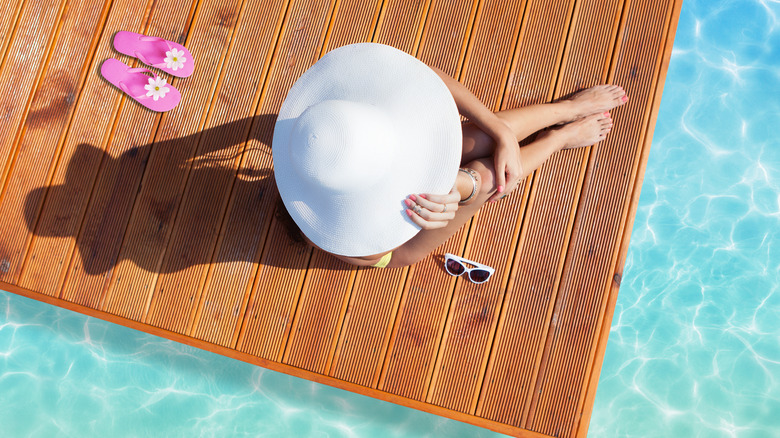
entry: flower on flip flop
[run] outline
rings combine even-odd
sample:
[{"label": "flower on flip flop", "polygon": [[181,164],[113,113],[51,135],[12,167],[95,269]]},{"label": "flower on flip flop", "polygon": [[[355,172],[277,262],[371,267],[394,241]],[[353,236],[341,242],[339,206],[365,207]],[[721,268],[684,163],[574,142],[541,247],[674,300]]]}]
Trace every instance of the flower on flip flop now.
[{"label": "flower on flip flop", "polygon": [[164,98],[166,93],[167,93],[171,90],[166,86],[166,79],[157,76],[153,78],[149,77],[148,84],[143,87],[147,90],[146,96],[152,96],[155,102],[160,98]]},{"label": "flower on flip flop", "polygon": [[169,51],[166,51],[166,57],[164,58],[167,68],[170,68],[175,71],[180,68],[183,68],[184,63],[187,59],[183,56],[185,52],[177,49],[178,48],[173,48]]}]

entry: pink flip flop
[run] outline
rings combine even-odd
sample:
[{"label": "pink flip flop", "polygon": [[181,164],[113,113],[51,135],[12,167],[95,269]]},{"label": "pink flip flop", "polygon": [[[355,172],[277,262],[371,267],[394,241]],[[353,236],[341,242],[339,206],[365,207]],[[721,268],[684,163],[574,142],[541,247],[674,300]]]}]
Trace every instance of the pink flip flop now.
[{"label": "pink flip flop", "polygon": [[183,45],[164,39],[126,31],[118,31],[113,40],[114,48],[120,53],[137,58],[145,64],[162,70],[177,77],[188,77],[194,72],[194,60],[191,54]]},{"label": "pink flip flop", "polygon": [[144,106],[152,111],[163,112],[173,109],[181,99],[180,92],[172,86],[166,83],[165,79],[144,68],[132,68],[117,59],[109,58],[104,61],[101,67],[101,74],[105,79]]}]

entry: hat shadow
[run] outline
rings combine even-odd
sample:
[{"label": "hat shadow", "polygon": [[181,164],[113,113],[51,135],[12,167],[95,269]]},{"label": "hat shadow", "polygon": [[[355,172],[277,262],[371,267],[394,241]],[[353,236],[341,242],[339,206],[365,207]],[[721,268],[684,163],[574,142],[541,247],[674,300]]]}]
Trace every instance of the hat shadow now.
[{"label": "hat shadow", "polygon": [[[264,220],[279,220],[269,216],[275,214],[279,197],[272,168],[234,168],[235,157],[217,158],[219,151],[255,139],[253,148],[264,154],[271,154],[272,129],[278,114],[265,114],[237,120],[181,137],[132,147],[116,158],[99,147],[86,143],[79,144],[68,162],[64,184],[37,187],[26,195],[24,213],[27,228],[36,236],[74,238],[83,270],[90,275],[100,275],[108,272],[126,259],[148,272],[173,273],[194,266],[214,263],[241,262],[255,263],[260,255],[250,249],[263,247],[260,225]],[[84,169],[100,163],[100,173],[111,175],[123,175],[127,179],[128,172],[135,172],[135,181],[141,181],[146,169],[152,148],[162,151],[173,151],[190,147],[197,142],[198,156],[182,162],[159,160],[155,164],[165,166],[162,172],[180,172],[189,166],[189,180],[210,181],[234,180],[232,192],[248,194],[239,214],[229,216],[231,230],[243,230],[241,239],[253,243],[244,247],[251,250],[221,251],[218,256],[213,251],[213,239],[198,239],[195,231],[187,239],[186,256],[174,257],[164,254],[165,262],[159,265],[159,257],[150,257],[142,251],[118,251],[127,227],[127,218],[119,218],[124,224],[96,234],[93,238],[83,238],[78,227],[57,226],[59,206],[65,206],[74,193],[84,189]],[[175,222],[179,204],[156,205],[153,200],[140,198],[141,184],[147,183],[146,179],[137,187],[124,187],[118,182],[110,202],[122,198],[126,209],[127,202],[144,202],[151,214],[143,216],[151,223],[143,224],[145,230],[165,226],[182,228],[187,226]],[[267,241],[274,240],[277,250],[300,253],[309,249],[305,242],[294,239],[294,232],[285,232],[286,224],[274,227],[276,235],[266,237]],[[264,257],[262,265],[294,269],[306,269],[304,257]],[[222,192],[207,191],[198,194],[198,206],[223,205],[226,194]],[[223,227],[223,214],[202,214],[198,227],[219,230]],[[323,269],[344,270],[352,268],[344,263],[324,263]],[[107,206],[105,215],[114,214],[111,208]],[[84,221],[101,222],[93,218],[87,217]],[[161,251],[168,251],[169,239]],[[177,203],[185,202],[184,197],[180,196]],[[257,125],[271,129],[255,129]],[[157,190],[154,186],[143,190]],[[244,134],[250,125],[248,137]]]}]

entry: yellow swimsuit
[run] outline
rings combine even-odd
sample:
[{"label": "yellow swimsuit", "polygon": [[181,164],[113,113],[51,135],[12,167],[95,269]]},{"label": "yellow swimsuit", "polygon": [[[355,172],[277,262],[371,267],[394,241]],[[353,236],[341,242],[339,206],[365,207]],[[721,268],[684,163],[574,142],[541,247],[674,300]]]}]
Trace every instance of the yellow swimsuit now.
[{"label": "yellow swimsuit", "polygon": [[386,254],[375,264],[371,266],[379,268],[384,268],[388,265],[391,260],[392,256],[392,252],[390,252]]}]

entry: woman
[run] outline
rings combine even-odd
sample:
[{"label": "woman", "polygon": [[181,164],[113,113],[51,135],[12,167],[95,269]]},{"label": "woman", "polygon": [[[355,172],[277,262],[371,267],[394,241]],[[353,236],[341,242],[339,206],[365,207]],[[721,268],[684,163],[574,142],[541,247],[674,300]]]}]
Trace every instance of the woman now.
[{"label": "woman", "polygon": [[[522,180],[558,150],[592,145],[604,139],[613,126],[609,111],[629,100],[620,86],[602,85],[579,92],[570,99],[493,113],[459,82],[436,68],[429,68],[405,53],[377,44],[357,44],[332,51],[299,79],[283,104],[274,134],[274,159],[277,182],[284,203],[310,243],[353,265],[395,268],[415,264],[447,240],[487,202],[494,202],[513,192]],[[401,232],[406,225],[384,206],[394,205],[392,190],[409,179],[420,179],[418,187],[435,187],[439,189],[412,193],[403,200],[403,215],[416,228]],[[414,166],[415,172],[387,174],[385,168]],[[452,106],[470,121],[460,126],[457,116]],[[534,140],[521,148],[519,142],[538,132]],[[399,160],[397,150],[406,147],[406,155]],[[443,195],[441,187],[452,187]],[[456,171],[452,156],[460,166]],[[380,216],[371,213],[382,209]],[[437,181],[429,184],[428,176]]]}]

